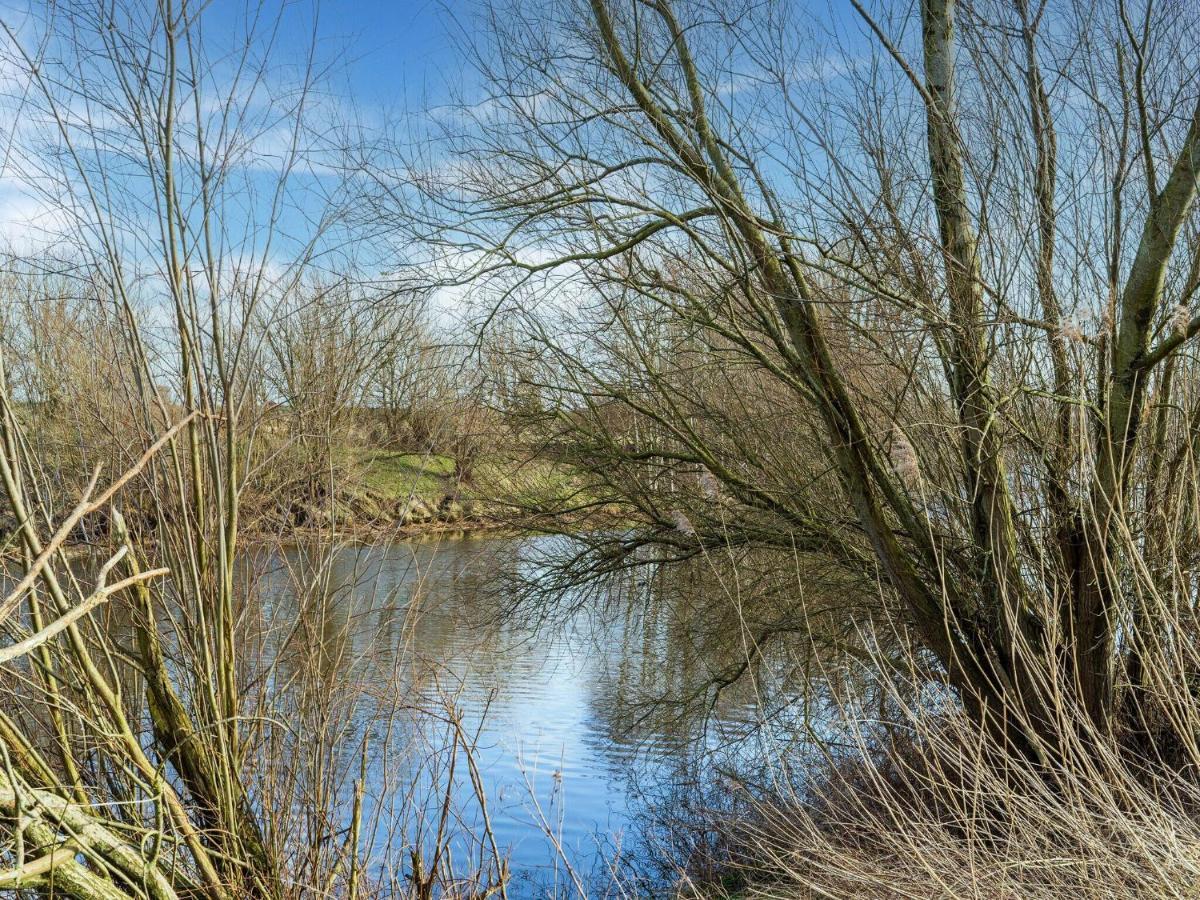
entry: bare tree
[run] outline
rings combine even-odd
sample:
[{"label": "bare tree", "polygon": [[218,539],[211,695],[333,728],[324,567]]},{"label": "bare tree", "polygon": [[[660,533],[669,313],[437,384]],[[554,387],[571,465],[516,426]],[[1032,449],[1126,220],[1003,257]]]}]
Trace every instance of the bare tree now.
[{"label": "bare tree", "polygon": [[344,276],[333,283],[300,284],[284,302],[270,309],[270,320],[263,328],[269,359],[265,373],[270,392],[281,402],[290,436],[300,452],[300,469],[288,474],[297,483],[298,499],[310,501],[325,497],[329,484],[345,478],[345,451],[355,443],[351,433],[369,413],[370,392],[389,362],[405,351],[403,336],[406,314],[394,297],[373,297]]},{"label": "bare tree", "polygon": [[[1107,740],[1122,696],[1131,702],[1123,727],[1145,728],[1145,679],[1178,647],[1168,611],[1191,607],[1196,568],[1189,546],[1191,478],[1182,492],[1166,488],[1191,469],[1196,275],[1194,200],[1200,168],[1195,29],[1160,6],[1119,4],[1114,20],[1068,4],[923,2],[873,13],[859,6],[859,25],[819,51],[790,5],[597,1],[557,8],[516,2],[490,8],[491,38],[472,49],[489,89],[487,99],[444,115],[444,159],[423,180],[426,220],[455,226],[427,235],[496,306],[523,309],[537,357],[553,360],[539,389],[558,395],[557,421],[604,439],[593,449],[629,478],[607,480],[613,498],[633,500],[670,556],[707,540],[695,524],[669,529],[670,514],[627,486],[639,466],[713,479],[740,512],[776,522],[775,541],[838,561],[849,578],[882,577],[888,598],[977,720],[1007,745],[1037,760],[1059,756],[1063,724]],[[796,413],[771,440],[791,444],[791,457],[722,414],[755,379],[770,386],[762,401]],[[651,307],[697,337],[715,393],[690,376],[693,351],[649,345],[634,307]],[[600,424],[613,404],[654,428],[633,435]],[[609,558],[643,545],[639,539],[604,549]],[[769,527],[742,532],[769,547]],[[602,367],[606,353],[625,374]]]}]

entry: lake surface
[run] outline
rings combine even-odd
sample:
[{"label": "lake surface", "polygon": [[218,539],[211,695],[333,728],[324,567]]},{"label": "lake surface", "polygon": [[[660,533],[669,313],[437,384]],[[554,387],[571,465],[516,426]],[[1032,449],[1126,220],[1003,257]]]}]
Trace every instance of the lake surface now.
[{"label": "lake surface", "polygon": [[[497,845],[510,862],[510,898],[612,894],[609,866],[615,857],[643,866],[657,852],[646,824],[689,774],[697,749],[735,749],[755,733],[760,707],[752,692],[729,691],[703,716],[672,712],[649,700],[670,694],[706,671],[703,651],[668,616],[659,614],[634,582],[614,595],[562,597],[553,614],[512,613],[512,592],[502,573],[536,574],[542,555],[555,549],[558,538],[480,537],[344,549],[322,563],[297,550],[256,562],[268,617],[302,622],[308,636],[291,634],[266,652],[288,655],[288,646],[305,646],[304,660],[281,660],[277,681],[312,664],[312,645],[321,644],[318,666],[330,683],[343,679],[364,685],[363,693],[331,724],[342,756],[335,766],[349,780],[361,771],[362,737],[368,736],[363,816],[378,868],[411,865],[411,846],[421,846],[427,867],[440,830],[457,872],[481,864],[489,849],[479,837],[485,810]],[[471,751],[469,763],[449,721],[455,716]],[[300,598],[295,587],[318,576],[320,589]]]}]

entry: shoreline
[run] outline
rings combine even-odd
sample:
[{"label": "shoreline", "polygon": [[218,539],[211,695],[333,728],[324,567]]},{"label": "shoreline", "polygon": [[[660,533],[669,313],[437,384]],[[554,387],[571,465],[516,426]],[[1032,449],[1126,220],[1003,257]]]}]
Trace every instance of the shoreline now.
[{"label": "shoreline", "polygon": [[553,515],[509,520],[476,518],[448,521],[441,520],[418,524],[384,523],[343,524],[336,526],[292,526],[281,530],[253,529],[241,533],[238,539],[251,543],[265,543],[272,540],[292,543],[331,538],[357,544],[376,544],[390,541],[413,542],[451,536],[464,538],[490,536],[501,537],[551,533],[570,529],[559,520],[560,527],[555,529],[539,527],[534,523],[556,521]]},{"label": "shoreline", "polygon": [[[589,530],[599,519],[610,523],[620,518],[611,514],[594,512],[589,515],[545,514],[506,517],[492,516],[476,516],[454,520],[437,519],[425,522],[404,524],[398,521],[355,522],[317,526],[291,525],[273,528],[248,527],[238,531],[238,543],[247,547],[260,547],[271,544],[294,545],[326,541],[363,546],[393,543],[415,543],[450,538],[458,539],[515,537],[574,533]],[[104,538],[95,534],[69,537],[60,549],[72,555],[82,555],[103,546]],[[154,535],[141,535],[138,542],[154,544]],[[16,546],[1,555],[6,558],[19,556]]]}]

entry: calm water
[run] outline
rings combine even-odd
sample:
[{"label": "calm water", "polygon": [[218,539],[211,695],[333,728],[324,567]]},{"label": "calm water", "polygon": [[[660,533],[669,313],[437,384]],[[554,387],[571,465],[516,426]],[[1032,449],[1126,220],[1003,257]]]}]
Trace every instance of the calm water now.
[{"label": "calm water", "polygon": [[[431,848],[443,807],[443,786],[450,784],[449,846],[459,869],[477,858],[482,809],[463,753],[454,754],[447,710],[455,710],[473,748],[480,786],[497,843],[511,862],[510,897],[578,896],[577,879],[592,897],[607,893],[606,862],[615,854],[643,863],[654,850],[649,844],[645,817],[686,773],[696,747],[737,747],[757,718],[754,694],[724,694],[708,716],[683,715],[644,701],[665,696],[706,671],[704,655],[667,616],[658,616],[633,584],[615,597],[567,597],[574,609],[546,616],[504,614],[512,599],[499,573],[535,569],[552,538],[462,538],[342,551],[320,573],[323,585],[311,596],[297,597],[294,585],[312,581],[314,562],[298,551],[259,562],[269,616],[304,623],[308,636],[291,644],[308,648],[321,644],[317,665],[330,683],[347,679],[370,687],[332,723],[345,756],[336,765],[356,777],[363,734],[370,735],[364,804],[375,858],[407,860],[407,839]],[[302,661],[283,659],[278,680],[303,667]],[[286,656],[286,640],[267,651]]]}]

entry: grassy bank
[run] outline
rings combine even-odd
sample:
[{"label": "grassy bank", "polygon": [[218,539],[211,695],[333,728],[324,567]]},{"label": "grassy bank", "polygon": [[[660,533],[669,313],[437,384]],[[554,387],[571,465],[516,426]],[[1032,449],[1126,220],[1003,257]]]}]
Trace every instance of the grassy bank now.
[{"label": "grassy bank", "polygon": [[274,530],[280,526],[307,528],[333,527],[369,535],[378,532],[413,532],[518,527],[530,524],[547,512],[564,506],[578,491],[577,479],[568,468],[546,460],[495,454],[475,462],[468,477],[462,477],[450,456],[371,447],[341,447],[336,450],[326,484],[315,494],[294,484],[291,491],[272,492],[260,498],[259,526]]}]

